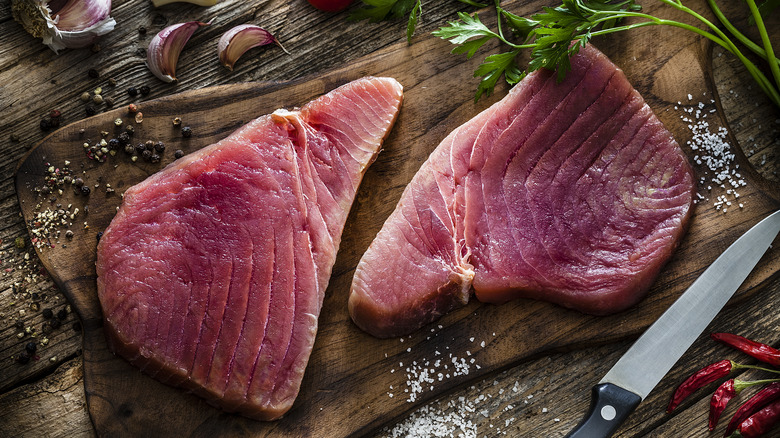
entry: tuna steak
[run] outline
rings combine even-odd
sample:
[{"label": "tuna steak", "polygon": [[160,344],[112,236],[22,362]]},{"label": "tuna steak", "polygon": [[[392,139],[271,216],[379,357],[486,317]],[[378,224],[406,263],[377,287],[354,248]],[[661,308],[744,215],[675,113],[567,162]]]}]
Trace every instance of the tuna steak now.
[{"label": "tuna steak", "polygon": [[430,156],[406,188],[396,208],[362,258],[356,270],[349,299],[349,311],[357,326],[379,338],[405,334],[468,302],[472,288],[480,302],[500,303],[520,297],[544,300],[599,316],[623,310],[641,299],[681,239],[691,211],[694,190],[693,173],[680,148],[620,70],[595,48],[587,47],[571,59],[572,69],[560,84],[554,72],[540,71],[531,74],[512,89],[509,95],[449,134]]},{"label": "tuna steak", "polygon": [[221,141],[178,160],[126,191],[122,206],[100,240],[97,259],[98,291],[110,348],[161,382],[189,389],[220,408],[262,420],[277,419],[289,409],[297,395],[317,331],[317,321],[347,215],[366,167],[374,160],[397,115],[402,97],[402,86],[390,78],[362,78],[339,88],[294,111],[281,110],[254,120]]}]

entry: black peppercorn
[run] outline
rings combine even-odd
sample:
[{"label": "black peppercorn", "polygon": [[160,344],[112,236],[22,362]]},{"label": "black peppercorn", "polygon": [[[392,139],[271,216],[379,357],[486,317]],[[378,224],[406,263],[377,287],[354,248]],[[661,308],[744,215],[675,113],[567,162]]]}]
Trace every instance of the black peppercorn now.
[{"label": "black peppercorn", "polygon": [[57,128],[60,126],[60,118],[58,117],[56,118],[51,118],[50,121],[50,125],[51,127],[56,129]]},{"label": "black peppercorn", "polygon": [[118,137],[117,138],[122,145],[126,145],[129,143],[130,139],[130,134],[126,131],[121,133],[120,133]]},{"label": "black peppercorn", "polygon": [[181,132],[183,137],[187,138],[191,137],[192,133],[192,129],[188,126],[184,126],[186,127],[182,127]]},{"label": "black peppercorn", "polygon": [[51,190],[48,186],[45,186],[40,189],[40,190],[43,195],[47,195],[50,194]]},{"label": "black peppercorn", "polygon": [[52,124],[51,119],[47,118],[42,118],[39,125],[42,131],[48,131],[52,128]]},{"label": "black peppercorn", "polygon": [[179,149],[174,152],[174,157],[178,159],[184,156],[184,152],[183,151]]},{"label": "black peppercorn", "polygon": [[159,141],[154,144],[154,148],[156,152],[161,153],[165,151],[165,144],[161,141]]},{"label": "black peppercorn", "polygon": [[82,327],[80,322],[78,321],[77,321],[72,324],[73,331],[80,332]]},{"label": "black peppercorn", "polygon": [[125,145],[124,150],[126,154],[128,154],[132,155],[135,151],[135,150],[134,146],[127,144],[129,145]]},{"label": "black peppercorn", "polygon": [[128,95],[132,97],[136,97],[138,94],[139,93],[137,88],[133,87],[131,87],[127,89],[127,91]]},{"label": "black peppercorn", "polygon": [[80,188],[80,190],[81,194],[85,195],[89,195],[91,191],[90,187],[85,185]]},{"label": "black peppercorn", "polygon": [[117,85],[117,81],[114,77],[108,79],[108,84],[111,86],[115,86]]},{"label": "black peppercorn", "polygon": [[129,134],[127,135],[133,136],[134,134],[134,128],[133,126],[128,124],[127,126],[126,124],[125,131]]},{"label": "black peppercorn", "polygon": [[112,150],[117,149],[120,145],[119,139],[113,138],[107,142],[108,144],[109,149]]},{"label": "black peppercorn", "polygon": [[151,93],[149,92],[151,91],[149,86],[144,86],[140,87],[140,92],[142,96],[146,96]]},{"label": "black peppercorn", "polygon": [[114,101],[113,99],[109,97],[105,97],[104,100],[105,105],[110,108],[114,106]]},{"label": "black peppercorn", "polygon": [[144,149],[142,153],[141,154],[144,159],[148,161],[150,161],[152,156],[152,152],[149,150]]},{"label": "black peppercorn", "polygon": [[58,329],[61,325],[61,321],[58,319],[52,319],[49,324],[50,324],[51,329],[54,330]]},{"label": "black peppercorn", "polygon": [[94,106],[88,105],[87,107],[86,105],[85,111],[87,115],[88,116],[92,116],[96,114],[96,110]]},{"label": "black peppercorn", "polygon": [[143,36],[144,35],[147,33],[147,29],[143,26],[140,26],[138,29],[138,33]]},{"label": "black peppercorn", "polygon": [[146,149],[144,144],[143,143],[139,143],[135,146],[135,150],[138,154],[142,154]]},{"label": "black peppercorn", "polygon": [[150,158],[150,160],[152,163],[156,163],[160,162],[161,158],[159,154],[153,153]]},{"label": "black peppercorn", "polygon": [[66,309],[62,308],[57,313],[57,317],[59,320],[63,320],[67,318],[67,313]]},{"label": "black peppercorn", "polygon": [[99,78],[99,72],[95,69],[93,68],[88,70],[88,76],[95,79]]},{"label": "black peppercorn", "polygon": [[24,322],[20,320],[17,320],[15,323],[15,327],[20,330],[23,330],[24,328]]},{"label": "black peppercorn", "polygon": [[80,187],[84,185],[84,182],[82,178],[77,177],[74,181],[73,183],[76,187]]},{"label": "black peppercorn", "polygon": [[48,308],[44,309],[43,309],[42,313],[44,318],[46,319],[50,319],[53,317],[53,313],[52,309]]},{"label": "black peppercorn", "polygon": [[34,354],[37,350],[37,344],[34,342],[28,342],[25,346],[25,351],[31,355],[35,355]]},{"label": "black peppercorn", "polygon": [[151,140],[147,140],[145,143],[145,148],[148,150],[152,150],[154,147],[154,142]]},{"label": "black peppercorn", "polygon": [[103,235],[103,232],[101,231],[96,234],[96,240],[99,242]]},{"label": "black peppercorn", "polygon": [[30,359],[31,359],[31,355],[25,351],[16,356],[15,359],[16,362],[23,365],[29,363]]}]

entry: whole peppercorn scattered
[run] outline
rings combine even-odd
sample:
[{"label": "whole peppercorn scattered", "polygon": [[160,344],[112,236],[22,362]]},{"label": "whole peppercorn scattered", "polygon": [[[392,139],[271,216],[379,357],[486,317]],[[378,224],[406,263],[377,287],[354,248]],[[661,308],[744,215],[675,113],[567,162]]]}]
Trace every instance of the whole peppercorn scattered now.
[{"label": "whole peppercorn scattered", "polygon": [[92,99],[95,104],[99,104],[103,103],[103,98],[101,94],[95,94]]},{"label": "whole peppercorn scattered", "polygon": [[144,149],[142,153],[141,154],[144,159],[148,161],[150,161],[152,156],[152,152],[149,150]]},{"label": "whole peppercorn scattered", "polygon": [[31,355],[25,351],[16,356],[15,359],[16,362],[23,365],[29,363],[30,359],[31,359]]},{"label": "whole peppercorn scattered", "polygon": [[73,184],[77,187],[82,187],[84,184],[84,182],[82,178],[78,177],[74,179]]},{"label": "whole peppercorn scattered", "polygon": [[87,102],[88,101],[91,99],[91,96],[89,92],[83,92],[80,98],[83,102]]},{"label": "whole peppercorn scattered", "polygon": [[99,78],[99,73],[96,69],[92,68],[93,69],[89,69],[88,72],[87,71],[89,77],[95,79]]},{"label": "whole peppercorn scattered", "polygon": [[129,143],[130,139],[130,134],[126,131],[121,133],[120,133],[117,138],[118,139],[120,143],[125,145]]},{"label": "whole peppercorn scattered", "polygon": [[128,112],[131,113],[136,113],[138,110],[138,108],[136,104],[132,104],[132,103],[128,105]]},{"label": "whole peppercorn scattered", "polygon": [[57,313],[57,317],[59,320],[63,320],[67,318],[67,313],[66,309],[62,308]]},{"label": "whole peppercorn scattered", "polygon": [[47,195],[51,193],[51,189],[47,186],[45,186],[41,188],[41,192],[43,195]]},{"label": "whole peppercorn scattered", "polygon": [[108,146],[110,150],[114,150],[120,147],[120,142],[118,139],[114,138],[113,138],[108,141]]},{"label": "whole peppercorn scattered", "polygon": [[48,131],[53,128],[52,127],[51,119],[47,118],[43,118],[45,119],[41,119],[39,126],[42,131]]},{"label": "whole peppercorn scattered", "polygon": [[128,95],[132,97],[136,97],[139,93],[138,89],[135,87],[129,87],[127,90]]},{"label": "whole peppercorn scattered", "polygon": [[161,141],[159,141],[154,144],[154,148],[156,152],[161,153],[165,151],[165,144]]},{"label": "whole peppercorn scattered", "polygon": [[128,124],[127,126],[126,124],[125,131],[131,136],[135,135],[134,134],[134,128],[133,126]]},{"label": "whole peppercorn scattered", "polygon": [[104,99],[104,103],[105,103],[108,108],[109,106],[109,108],[114,106],[114,101],[113,99],[109,97],[105,97]]},{"label": "whole peppercorn scattered", "polygon": [[15,327],[20,330],[23,330],[24,328],[24,322],[20,320],[17,320],[15,323]]},{"label": "whole peppercorn scattered", "polygon": [[157,163],[161,161],[161,158],[159,154],[153,153],[150,158],[150,161],[153,163]]},{"label": "whole peppercorn scattered", "polygon": [[77,321],[72,324],[72,329],[77,332],[80,332],[82,327],[80,322],[78,321]]},{"label": "whole peppercorn scattered", "polygon": [[135,151],[135,149],[133,145],[127,144],[129,145],[125,145],[124,150],[126,154],[128,154],[132,155]]},{"label": "whole peppercorn scattered", "polygon": [[177,117],[175,117],[172,121],[172,123],[174,127],[178,127],[181,126],[182,122],[181,118]]},{"label": "whole peppercorn scattered", "polygon": [[73,238],[74,234],[72,230],[67,230],[65,234],[66,238],[71,239]]},{"label": "whole peppercorn scattered", "polygon": [[145,145],[142,143],[138,143],[135,147],[135,151],[139,154],[143,153],[144,150],[146,150]]},{"label": "whole peppercorn scattered", "polygon": [[141,87],[140,88],[140,92],[142,96],[146,96],[151,93],[149,92],[151,91],[149,86],[145,86],[145,85]]},{"label": "whole peppercorn scattered", "polygon": [[179,149],[174,152],[174,156],[176,159],[180,158],[184,156],[184,152],[183,151]]},{"label": "whole peppercorn scattered", "polygon": [[61,321],[58,319],[53,319],[50,321],[50,325],[51,329],[55,330],[59,328],[61,325]]},{"label": "whole peppercorn scattered", "polygon": [[102,95],[102,87],[98,87],[92,92],[96,95]]},{"label": "whole peppercorn scattered", "polygon": [[188,126],[184,126],[183,128],[182,126],[181,132],[183,137],[188,138],[192,136],[192,129]]},{"label": "whole peppercorn scattered", "polygon": [[61,113],[59,110],[53,109],[55,110],[51,110],[49,116],[50,118],[55,119],[61,117]]},{"label": "whole peppercorn scattered", "polygon": [[34,354],[37,350],[37,344],[34,342],[28,342],[25,346],[25,351],[31,355],[35,355]]},{"label": "whole peppercorn scattered", "polygon": [[89,195],[91,191],[90,187],[85,185],[80,188],[80,190],[81,194],[85,195]]},{"label": "whole peppercorn scattered", "polygon": [[111,86],[116,86],[117,84],[117,80],[114,78],[112,77],[108,79],[108,84]]},{"label": "whole peppercorn scattered", "polygon": [[121,118],[116,118],[114,121],[115,126],[119,127],[122,126],[123,122]]},{"label": "whole peppercorn scattered", "polygon": [[33,311],[38,311],[40,308],[40,304],[36,302],[32,302],[34,303],[30,303],[30,309]]},{"label": "whole peppercorn scattered", "polygon": [[96,110],[93,106],[89,105],[87,107],[86,105],[85,111],[87,115],[88,116],[92,116],[96,114]]},{"label": "whole peppercorn scattered", "polygon": [[146,35],[147,31],[146,27],[142,26],[141,25],[138,29],[139,36],[140,35]]},{"label": "whole peppercorn scattered", "polygon": [[147,140],[144,144],[146,149],[148,150],[152,150],[154,147],[154,142],[151,140]]},{"label": "whole peppercorn scattered", "polygon": [[101,231],[96,234],[96,240],[99,242],[103,235],[103,232]]}]

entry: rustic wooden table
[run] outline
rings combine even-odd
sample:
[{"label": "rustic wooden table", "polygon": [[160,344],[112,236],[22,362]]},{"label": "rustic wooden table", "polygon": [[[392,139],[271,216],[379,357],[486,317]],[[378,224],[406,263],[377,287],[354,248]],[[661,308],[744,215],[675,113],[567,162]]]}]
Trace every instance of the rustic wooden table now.
[{"label": "rustic wooden table", "polygon": [[[117,0],[112,9],[118,27],[100,41],[100,50],[66,50],[57,55],[30,36],[11,17],[10,1],[0,2],[0,179],[0,367],[0,436],[89,436],[95,434],[87,411],[82,377],[81,332],[76,315],[69,312],[68,302],[37,264],[14,189],[14,171],[23,154],[45,136],[39,122],[53,109],[61,110],[63,124],[86,118],[85,107],[78,96],[113,77],[118,84],[105,90],[118,107],[131,101],[124,89],[149,85],[151,92],[143,101],[216,84],[296,79],[334,68],[393,44],[403,43],[406,22],[357,23],[346,20],[349,11],[336,14],[318,12],[302,0],[227,1],[208,9],[182,3],[156,9],[146,0]],[[402,436],[432,425],[469,436],[562,436],[579,421],[587,407],[591,388],[630,345],[631,338],[565,351],[547,352],[483,379],[479,379],[410,412],[375,435]],[[780,111],[759,94],[737,61],[717,49],[713,51],[713,75],[732,134],[755,168],[766,178],[777,181],[780,162]],[[153,77],[144,64],[143,52],[152,36],[165,25],[190,20],[212,18],[224,29],[246,22],[257,23],[275,33],[292,55],[276,50],[255,49],[243,57],[232,74],[214,62],[215,32],[195,35],[181,56],[178,85],[164,84]],[[618,436],[708,436],[706,421],[709,393],[700,393],[671,416],[663,412],[673,387],[696,368],[726,357],[744,360],[702,336],[631,417]],[[780,284],[777,280],[744,302],[727,307],[706,331],[732,331],[773,344],[779,344]],[[464,6],[454,0],[424,2],[424,14],[415,38],[426,38]],[[29,341],[38,343],[37,358],[26,365],[13,361]],[[65,318],[53,328],[43,311],[49,309]],[[99,81],[88,76],[90,68],[99,71]],[[730,405],[725,416],[737,409]],[[34,328],[36,336],[24,332]]]}]

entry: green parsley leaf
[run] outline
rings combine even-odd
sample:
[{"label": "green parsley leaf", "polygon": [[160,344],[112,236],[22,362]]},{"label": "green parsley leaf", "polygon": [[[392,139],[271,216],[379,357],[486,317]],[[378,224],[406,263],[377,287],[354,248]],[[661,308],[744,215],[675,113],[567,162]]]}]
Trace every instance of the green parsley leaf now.
[{"label": "green parsley leaf", "polygon": [[499,35],[492,31],[485,25],[480,20],[476,12],[473,16],[459,11],[458,15],[461,21],[449,22],[449,26],[445,26],[432,33],[433,35],[449,41],[457,46],[451,52],[457,54],[466,53],[468,58],[472,57],[478,49],[482,47],[485,43],[494,38],[499,38]]},{"label": "green parsley leaf", "polygon": [[482,95],[490,96],[499,78],[504,75],[506,82],[512,85],[520,81],[526,75],[516,64],[515,59],[519,53],[519,49],[514,51],[489,55],[477,69],[474,73],[474,77],[482,77],[475,96],[476,103]]},{"label": "green parsley leaf", "polygon": [[420,16],[422,12],[421,5],[421,0],[418,0],[414,8],[411,10],[407,26],[407,42],[411,45],[411,40],[413,35]]}]

